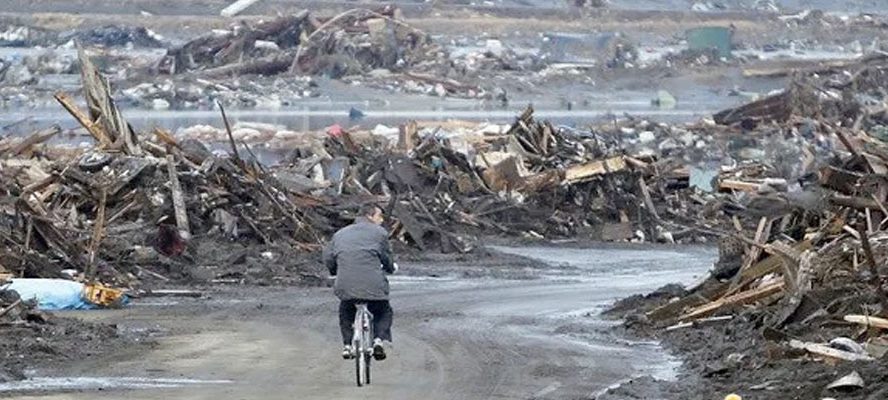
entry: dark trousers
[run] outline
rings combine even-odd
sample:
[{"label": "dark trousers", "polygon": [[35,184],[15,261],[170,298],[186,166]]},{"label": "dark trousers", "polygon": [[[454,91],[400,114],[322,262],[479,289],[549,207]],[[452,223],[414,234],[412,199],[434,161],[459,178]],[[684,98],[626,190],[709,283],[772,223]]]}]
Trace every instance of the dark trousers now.
[{"label": "dark trousers", "polygon": [[391,329],[393,318],[393,311],[388,300],[341,300],[339,308],[339,320],[342,337],[344,345],[350,345],[353,338],[353,327],[357,303],[363,303],[367,304],[368,309],[373,315],[373,330],[376,338],[388,341],[392,341]]}]

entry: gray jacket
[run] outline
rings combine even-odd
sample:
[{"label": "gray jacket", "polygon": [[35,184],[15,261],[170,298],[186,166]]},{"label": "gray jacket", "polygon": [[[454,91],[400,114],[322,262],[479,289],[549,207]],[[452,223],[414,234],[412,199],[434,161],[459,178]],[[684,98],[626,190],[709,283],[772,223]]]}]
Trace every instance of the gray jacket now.
[{"label": "gray jacket", "polygon": [[336,232],[330,242],[324,250],[323,259],[331,275],[336,277],[334,292],[337,297],[342,300],[389,300],[389,283],[385,274],[394,272],[391,248],[388,239],[388,232],[382,227],[364,218],[358,218],[355,223]]}]

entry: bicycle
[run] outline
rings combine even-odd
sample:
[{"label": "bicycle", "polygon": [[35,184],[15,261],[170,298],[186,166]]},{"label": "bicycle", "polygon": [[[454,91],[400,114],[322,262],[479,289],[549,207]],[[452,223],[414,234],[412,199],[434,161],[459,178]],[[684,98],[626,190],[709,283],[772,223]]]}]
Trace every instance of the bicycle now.
[{"label": "bicycle", "polygon": [[353,327],[354,331],[352,343],[355,354],[356,382],[358,387],[370,384],[370,367],[373,354],[373,329],[372,327],[373,315],[368,309],[366,304],[362,303],[356,304],[356,312]]}]

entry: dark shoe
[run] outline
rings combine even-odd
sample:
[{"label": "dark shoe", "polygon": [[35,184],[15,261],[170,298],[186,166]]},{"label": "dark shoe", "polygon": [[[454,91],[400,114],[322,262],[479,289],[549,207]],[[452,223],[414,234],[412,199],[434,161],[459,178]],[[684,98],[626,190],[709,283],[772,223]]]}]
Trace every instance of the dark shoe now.
[{"label": "dark shoe", "polygon": [[354,350],[352,346],[350,345],[345,345],[343,349],[342,354],[343,359],[347,360],[355,358],[354,357]]},{"label": "dark shoe", "polygon": [[380,361],[385,360],[387,356],[384,348],[382,340],[375,338],[373,348],[373,356],[375,360]]}]

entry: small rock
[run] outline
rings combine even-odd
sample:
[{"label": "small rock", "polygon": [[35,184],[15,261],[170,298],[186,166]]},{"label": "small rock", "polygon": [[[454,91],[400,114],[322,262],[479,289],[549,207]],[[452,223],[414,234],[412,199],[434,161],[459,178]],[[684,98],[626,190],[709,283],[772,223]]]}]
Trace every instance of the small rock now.
[{"label": "small rock", "polygon": [[731,353],[726,357],[726,361],[730,364],[734,365],[738,365],[741,364],[746,357],[746,355],[741,353]]},{"label": "small rock", "polygon": [[208,282],[215,278],[216,274],[212,269],[206,266],[197,266],[188,271],[188,274],[190,278],[197,282]]},{"label": "small rock", "polygon": [[857,390],[863,388],[865,384],[861,376],[857,371],[853,371],[853,372],[829,384],[826,388],[827,390],[846,391],[852,391]]},{"label": "small rock", "polygon": [[166,110],[170,108],[170,103],[167,101],[163,99],[155,99],[153,100],[152,101],[152,108],[156,110]]},{"label": "small rock", "polygon": [[382,68],[378,69],[375,69],[371,71],[367,74],[367,76],[377,78],[382,78],[391,76],[392,74],[390,70]]},{"label": "small rock", "polygon": [[659,90],[657,96],[657,97],[652,100],[652,104],[662,109],[672,109],[676,107],[677,101],[675,97],[668,92],[664,90]]},{"label": "small rock", "polygon": [[829,343],[830,347],[845,351],[852,352],[858,354],[866,354],[864,347],[852,339],[845,337],[839,337],[832,339]]},{"label": "small rock", "polygon": [[399,128],[395,127],[389,127],[381,124],[377,124],[372,131],[373,135],[380,136],[395,136],[399,134]]},{"label": "small rock", "polygon": [[644,131],[640,133],[639,134],[639,141],[642,143],[647,143],[656,140],[656,135],[651,131]]},{"label": "small rock", "polygon": [[27,66],[20,64],[11,66],[7,69],[3,78],[3,83],[9,86],[20,86],[36,82],[36,79]]}]

